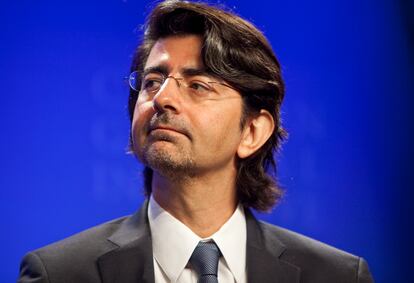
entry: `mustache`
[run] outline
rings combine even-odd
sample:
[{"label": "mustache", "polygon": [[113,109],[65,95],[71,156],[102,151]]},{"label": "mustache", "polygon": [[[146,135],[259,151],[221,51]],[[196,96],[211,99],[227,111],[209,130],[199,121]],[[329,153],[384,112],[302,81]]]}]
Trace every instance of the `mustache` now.
[{"label": "mustache", "polygon": [[148,134],[153,130],[159,128],[168,128],[178,132],[185,135],[191,140],[192,140],[192,136],[186,125],[181,121],[172,116],[169,112],[165,112],[160,114],[155,114],[149,121],[146,129]]}]

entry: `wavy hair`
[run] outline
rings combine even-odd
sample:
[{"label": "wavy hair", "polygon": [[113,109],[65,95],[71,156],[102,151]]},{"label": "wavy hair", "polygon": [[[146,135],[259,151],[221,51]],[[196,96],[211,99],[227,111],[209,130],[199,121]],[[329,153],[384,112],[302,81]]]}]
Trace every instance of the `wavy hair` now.
[{"label": "wavy hair", "polygon": [[[284,94],[284,84],[281,74],[280,65],[269,43],[265,37],[254,25],[222,7],[217,7],[204,3],[173,0],[167,0],[158,4],[148,16],[142,41],[135,52],[130,70],[142,73],[151,49],[158,39],[170,36],[191,34],[200,35],[203,40],[201,55],[207,72],[221,78],[241,93],[243,101],[243,114],[240,123],[242,127],[248,118],[256,115],[263,109],[268,111],[273,117],[275,124],[275,128],[271,136],[262,147],[249,157],[237,160],[237,177],[236,184],[239,201],[246,207],[250,207],[260,211],[269,211],[282,196],[283,192],[276,179],[276,162],[273,153],[279,149],[282,141],[287,135],[281,124],[280,109]],[[147,166],[144,170],[144,183],[147,196],[151,194],[151,186],[153,171]],[[131,89],[128,104],[129,115],[132,122],[136,102],[139,93]],[[274,176],[268,173],[270,168],[274,170]]]}]

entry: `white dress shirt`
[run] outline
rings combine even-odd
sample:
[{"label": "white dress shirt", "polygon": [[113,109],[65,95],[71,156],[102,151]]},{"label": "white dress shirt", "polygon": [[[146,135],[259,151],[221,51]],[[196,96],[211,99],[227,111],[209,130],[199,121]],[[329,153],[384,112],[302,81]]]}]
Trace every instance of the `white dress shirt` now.
[{"label": "white dress shirt", "polygon": [[148,208],[148,215],[152,238],[152,244],[154,260],[155,283],[197,283],[198,278],[196,272],[187,266],[189,260],[193,252],[199,241],[208,240],[214,240],[222,254],[219,261],[218,274],[218,279],[219,283],[243,283],[247,282],[246,262],[246,221],[243,208],[240,204],[230,218],[218,231],[208,238],[202,239],[193,232],[185,225],[162,208],[158,204],[151,195]]}]

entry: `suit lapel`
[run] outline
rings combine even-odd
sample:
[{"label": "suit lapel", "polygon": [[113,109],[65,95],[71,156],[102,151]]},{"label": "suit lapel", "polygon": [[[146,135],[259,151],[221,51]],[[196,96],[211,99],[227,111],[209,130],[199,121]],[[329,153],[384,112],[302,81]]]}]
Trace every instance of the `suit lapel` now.
[{"label": "suit lapel", "polygon": [[114,282],[130,283],[145,282],[150,283],[154,283],[154,277],[152,245],[149,226],[147,216],[147,202],[146,202],[138,212],[121,224],[121,227],[107,240],[113,243],[115,248],[103,255],[98,259],[98,263],[103,283],[116,283]]},{"label": "suit lapel", "polygon": [[[145,203],[138,212],[121,224],[121,226],[108,240],[113,244],[114,248],[98,258],[98,265],[101,275],[103,283],[113,283],[117,282],[128,283],[134,283],[138,282],[155,283],[154,275],[152,245],[149,225],[147,217],[147,210],[148,202]],[[247,240],[247,262],[248,282],[275,283],[290,283],[299,282],[300,276],[300,268],[292,264],[280,259],[280,257],[286,249],[282,243],[278,240],[277,235],[266,230],[264,226],[257,221],[250,211],[246,208]]]},{"label": "suit lapel", "polygon": [[269,282],[286,283],[290,283],[299,282],[300,276],[300,268],[290,263],[281,260],[280,257],[286,249],[282,243],[277,239],[277,235],[270,233],[257,221],[250,211],[246,209],[247,237],[247,252],[246,250],[247,264],[248,282],[258,282],[265,283]]}]

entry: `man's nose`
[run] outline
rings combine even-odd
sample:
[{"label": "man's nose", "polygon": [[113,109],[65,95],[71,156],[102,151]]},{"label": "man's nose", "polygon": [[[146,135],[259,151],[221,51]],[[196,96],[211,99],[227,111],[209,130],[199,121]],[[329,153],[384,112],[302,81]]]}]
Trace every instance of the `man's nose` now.
[{"label": "man's nose", "polygon": [[181,90],[179,81],[173,77],[167,77],[160,89],[154,97],[153,100],[155,110],[163,112],[169,110],[169,111],[178,112],[180,111],[181,100],[182,98],[180,92]]}]

